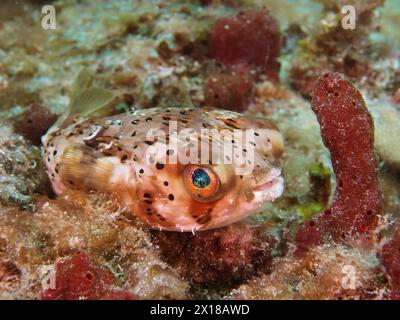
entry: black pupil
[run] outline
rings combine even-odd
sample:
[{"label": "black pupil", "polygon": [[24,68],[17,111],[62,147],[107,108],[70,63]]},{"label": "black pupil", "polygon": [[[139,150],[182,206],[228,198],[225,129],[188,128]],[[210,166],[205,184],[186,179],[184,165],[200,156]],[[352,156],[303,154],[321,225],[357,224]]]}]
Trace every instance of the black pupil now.
[{"label": "black pupil", "polygon": [[206,187],[210,185],[211,179],[210,181],[210,177],[207,172],[203,169],[196,169],[192,174],[192,181],[194,186],[201,189]]}]

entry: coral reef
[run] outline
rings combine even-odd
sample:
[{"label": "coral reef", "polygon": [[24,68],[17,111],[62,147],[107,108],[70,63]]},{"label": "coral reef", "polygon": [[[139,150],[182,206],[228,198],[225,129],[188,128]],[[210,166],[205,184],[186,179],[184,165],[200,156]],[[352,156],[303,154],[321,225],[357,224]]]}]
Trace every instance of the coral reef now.
[{"label": "coral reef", "polygon": [[[41,1],[7,1],[0,8],[0,299],[180,299],[200,298],[255,299],[400,299],[399,245],[400,191],[399,127],[400,89],[398,20],[400,7],[394,0],[299,1],[269,0],[267,10],[263,0],[171,1],[52,1],[57,11],[57,30],[43,30],[40,25]],[[68,107],[73,80],[84,66],[94,74],[94,84],[112,90],[117,96],[114,113],[127,111],[134,107],[209,105],[240,111],[247,115],[271,119],[281,130],[285,144],[283,171],[286,185],[283,196],[240,223],[225,228],[195,233],[171,233],[145,230],[140,222],[126,216],[117,203],[104,194],[69,192],[56,197],[51,191],[40,160],[40,136]],[[356,10],[356,29],[344,30],[341,25],[343,4],[353,5]],[[43,290],[43,270],[56,270],[56,290]],[[314,90],[311,110],[309,100]]]},{"label": "coral reef", "polygon": [[[330,151],[336,176],[337,184],[335,200],[329,208],[304,225],[297,235],[297,244],[301,247],[325,243],[331,241],[349,243],[355,242],[361,236],[371,236],[378,222],[382,209],[382,199],[379,187],[376,163],[373,152],[373,145],[374,129],[372,119],[360,94],[349,81],[343,79],[340,74],[332,74],[326,73],[316,83],[312,101],[312,107],[317,116],[321,126],[321,134],[324,142]],[[367,242],[365,237],[362,241]]]},{"label": "coral reef", "polygon": [[40,145],[41,141],[41,136],[44,135],[51,126],[57,119],[57,116],[49,112],[45,107],[35,104],[34,104],[15,119],[14,124],[15,129],[19,132],[26,138],[36,145]]},{"label": "coral reef", "polygon": [[397,227],[393,239],[386,243],[383,247],[380,253],[380,257],[383,262],[387,273],[390,278],[390,282],[391,288],[390,297],[391,299],[400,300],[400,239],[400,227]]},{"label": "coral reef", "polygon": [[271,239],[268,239],[261,231],[243,224],[236,224],[228,227],[191,234],[171,232],[153,232],[154,240],[155,244],[159,246],[162,257],[170,264],[177,268],[180,274],[194,284],[201,284],[207,286],[214,286],[219,285],[230,286],[241,282],[259,273],[268,271],[271,260]]},{"label": "coral reef", "polygon": [[54,289],[50,288],[45,290],[41,295],[41,299],[46,300],[95,300],[104,299],[102,300],[115,299],[131,300],[135,298],[130,292],[113,290],[112,287],[116,285],[116,280],[113,274],[108,270],[95,265],[91,262],[89,257],[84,253],[78,253],[69,260],[60,261],[56,265],[56,271],[55,275],[56,279]]},{"label": "coral reef", "polygon": [[228,66],[240,64],[245,64],[258,67],[264,73],[273,79],[278,79],[279,65],[277,58],[280,52],[281,42],[281,38],[277,22],[267,10],[250,10],[241,12],[233,17],[223,17],[218,19],[215,23],[209,37],[209,53],[211,57]]},{"label": "coral reef", "polygon": [[[77,294],[87,298],[106,298],[123,290],[138,298],[166,299],[181,299],[186,297],[187,285],[174,271],[158,258],[158,254],[152,247],[148,234],[133,222],[129,222],[121,215],[118,205],[100,195],[93,194],[89,196],[78,192],[73,192],[51,200],[44,197],[37,198],[33,214],[13,208],[0,208],[0,234],[1,244],[0,261],[7,266],[12,262],[15,270],[29,278],[31,286],[21,286],[20,290],[14,291],[12,284],[19,287],[17,277],[6,287],[1,279],[0,297],[29,298],[38,297],[42,294],[40,285],[41,277],[41,268],[44,266],[56,268],[59,277],[57,290],[44,293],[45,298],[76,298]],[[69,279],[77,274],[82,275],[86,269],[98,275],[92,281],[80,283],[79,279],[71,288]],[[113,278],[106,275],[110,272],[115,276],[117,285],[108,291],[100,285],[104,276],[107,285],[115,285]],[[58,258],[66,258],[60,262]]]},{"label": "coral reef", "polygon": [[40,150],[37,146],[32,146],[24,137],[17,133],[11,125],[5,122],[0,122],[0,201],[1,205],[18,205],[25,208],[32,207],[32,194],[37,193],[47,194],[49,190],[47,183],[47,178],[41,164]]},{"label": "coral reef", "polygon": [[247,283],[232,291],[229,297],[236,299],[315,299],[319,300],[330,299],[385,299],[386,285],[385,277],[379,269],[377,259],[370,253],[361,252],[356,250],[350,250],[345,247],[337,246],[315,247],[299,258],[290,256],[273,260],[272,273],[251,280]]},{"label": "coral reef", "polygon": [[[375,92],[377,87],[390,88],[396,80],[396,57],[398,53],[384,44],[372,43],[370,34],[378,29],[376,22],[379,8],[383,5],[384,0],[360,1],[356,0],[344,2],[327,0],[323,2],[324,17],[308,36],[300,40],[289,69],[291,84],[299,91],[306,96],[311,96],[313,84],[321,73],[332,71],[343,73],[350,79],[363,85],[367,85]],[[341,13],[342,6],[351,4],[355,9],[356,29],[344,29],[341,22],[345,15]]]},{"label": "coral reef", "polygon": [[210,76],[206,81],[204,85],[204,103],[214,107],[225,106],[225,109],[231,110],[242,111],[246,110],[250,102],[254,89],[253,80],[247,67],[242,65],[228,72],[223,72],[212,74]]}]

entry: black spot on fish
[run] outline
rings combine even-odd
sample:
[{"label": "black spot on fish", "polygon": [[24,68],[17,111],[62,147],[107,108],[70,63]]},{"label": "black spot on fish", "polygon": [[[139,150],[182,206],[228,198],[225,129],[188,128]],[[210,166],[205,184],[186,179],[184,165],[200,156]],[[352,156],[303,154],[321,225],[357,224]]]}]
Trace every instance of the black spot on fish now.
[{"label": "black spot on fish", "polygon": [[174,195],[173,194],[169,194],[168,197],[169,200],[172,201],[175,199]]},{"label": "black spot on fish", "polygon": [[156,169],[161,170],[164,168],[164,164],[160,163],[156,163]]}]

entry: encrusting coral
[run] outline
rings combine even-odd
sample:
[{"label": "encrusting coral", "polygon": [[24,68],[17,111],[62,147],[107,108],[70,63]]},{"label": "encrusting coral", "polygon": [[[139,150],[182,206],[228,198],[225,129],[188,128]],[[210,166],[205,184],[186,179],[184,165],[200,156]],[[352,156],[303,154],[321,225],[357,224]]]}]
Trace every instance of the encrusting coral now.
[{"label": "encrusting coral", "polygon": [[261,9],[257,10],[242,11],[233,17],[223,17],[218,19],[215,23],[209,37],[209,53],[211,57],[228,66],[232,66],[240,64],[245,64],[249,66],[256,67],[260,72],[264,73],[273,79],[278,79],[279,65],[277,58],[280,52],[281,42],[281,37],[278,24],[271,14],[266,10]]},{"label": "encrusting coral", "polygon": [[228,109],[242,112],[249,108],[255,89],[255,84],[258,80],[267,78],[271,80],[278,80],[280,65],[278,59],[282,43],[279,27],[277,22],[267,9],[255,9],[254,10],[242,11],[232,17],[222,17],[217,19],[210,32],[208,42],[208,55],[222,65],[221,69],[212,73],[205,81],[203,87],[205,104],[217,107],[223,106]]},{"label": "encrusting coral", "polygon": [[48,194],[50,190],[47,184],[47,179],[41,163],[40,154],[40,149],[36,146],[31,145],[23,136],[17,133],[13,126],[6,122],[0,121],[0,204],[4,206],[11,205],[17,205],[21,207],[28,208],[32,206],[32,194],[37,193]]},{"label": "encrusting coral", "polygon": [[14,128],[19,132],[26,138],[36,145],[40,145],[41,141],[41,136],[43,136],[51,126],[57,119],[57,116],[51,113],[44,107],[40,105],[34,104],[21,114],[14,120]]},{"label": "encrusting coral", "polygon": [[[360,94],[350,82],[337,73],[326,73],[316,82],[312,102],[312,107],[320,123],[322,139],[330,151],[337,181],[337,188],[334,202],[330,207],[303,224],[296,236],[296,250],[289,253],[285,258],[274,258],[271,273],[255,278],[231,292],[229,297],[247,299],[377,299],[388,298],[387,293],[388,289],[386,276],[380,269],[376,253],[376,240],[373,236],[378,226],[379,217],[382,213],[382,199],[378,181],[376,160],[373,151],[374,128],[371,117]],[[391,279],[392,292],[390,298],[397,298],[398,282],[397,254],[393,252],[399,246],[396,238],[384,246],[381,257]]]},{"label": "encrusting coral", "polygon": [[[396,70],[396,61],[399,53],[384,44],[374,43],[371,39],[371,33],[380,29],[376,23],[379,10],[384,5],[384,0],[360,1],[356,0],[348,1],[339,1],[325,0],[323,4],[323,18],[319,21],[319,25],[314,27],[305,38],[301,39],[290,62],[289,78],[292,85],[304,95],[309,97],[312,92],[314,83],[321,73],[335,71],[345,74],[350,80],[355,81],[362,85],[368,86],[372,93],[382,88],[388,89],[397,81]],[[351,28],[344,28],[342,24],[346,16],[341,11],[345,4],[353,7],[355,15],[354,20],[355,26]]]},{"label": "encrusting coral", "polygon": [[196,285],[213,286],[229,286],[242,282],[259,273],[268,271],[271,260],[271,247],[273,242],[259,230],[255,228],[251,228],[244,224],[235,224],[228,227],[196,233],[195,235],[184,233],[153,232],[154,243],[159,246],[162,257],[170,264],[175,267],[182,276],[191,282]]},{"label": "encrusting coral", "polygon": [[387,273],[389,277],[390,287],[390,299],[400,300],[400,227],[398,226],[394,234],[393,238],[384,245],[379,255],[382,261]]},{"label": "encrusting coral", "polygon": [[286,300],[313,299],[321,300],[334,299],[381,299],[386,298],[387,287],[385,277],[380,269],[378,260],[373,256],[373,252],[366,253],[341,246],[316,246],[301,256],[289,256],[282,258],[276,258],[272,264],[272,273],[255,278],[233,290],[227,297],[231,299],[282,299]]},{"label": "encrusting coral", "polygon": [[[156,251],[151,244],[148,234],[135,223],[126,220],[115,203],[97,194],[88,195],[78,192],[71,192],[52,200],[42,197],[37,198],[33,214],[13,208],[0,208],[0,238],[1,242],[0,261],[7,266],[12,263],[18,274],[29,276],[30,286],[18,285],[25,280],[14,277],[12,282],[21,290],[15,291],[11,285],[3,286],[3,277],[0,283],[0,297],[9,298],[73,298],[79,295],[85,298],[105,298],[117,291],[130,291],[124,296],[134,296],[138,298],[159,299],[181,299],[186,297],[187,284],[170,267],[160,260]],[[42,292],[40,284],[42,276],[41,269],[44,265],[56,269],[58,290]],[[88,270],[93,273],[93,279],[85,280],[84,273]],[[69,284],[71,277],[76,278],[74,284]],[[111,271],[113,277],[109,276]]]},{"label": "encrusting coral", "polygon": [[216,107],[222,105],[226,106],[227,109],[239,111],[243,111],[247,109],[250,103],[254,89],[254,80],[247,66],[241,65],[232,70],[223,72],[217,72],[210,75],[208,79],[207,78],[203,87],[204,93],[204,104]]},{"label": "encrusting coral", "polygon": [[108,270],[93,264],[85,253],[78,253],[71,258],[58,262],[56,266],[55,279],[55,288],[48,288],[42,293],[40,298],[44,300],[100,300],[110,300],[114,299],[121,300],[132,300],[136,297],[128,291],[112,289],[116,286],[116,280],[114,275]]}]

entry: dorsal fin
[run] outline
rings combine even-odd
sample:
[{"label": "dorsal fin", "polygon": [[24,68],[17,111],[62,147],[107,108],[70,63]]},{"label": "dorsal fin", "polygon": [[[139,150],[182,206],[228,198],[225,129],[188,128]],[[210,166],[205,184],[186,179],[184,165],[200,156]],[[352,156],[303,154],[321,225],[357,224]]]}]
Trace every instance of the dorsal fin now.
[{"label": "dorsal fin", "polygon": [[71,100],[73,99],[86,89],[92,87],[93,81],[93,77],[89,70],[87,68],[83,68],[79,73],[72,85],[72,93]]},{"label": "dorsal fin", "polygon": [[69,106],[68,116],[72,116],[78,114],[84,117],[92,116],[93,117],[99,117],[109,115],[111,110],[110,106],[116,96],[111,91],[93,86],[93,77],[88,69],[84,68],[79,73],[73,84],[71,100]]}]

